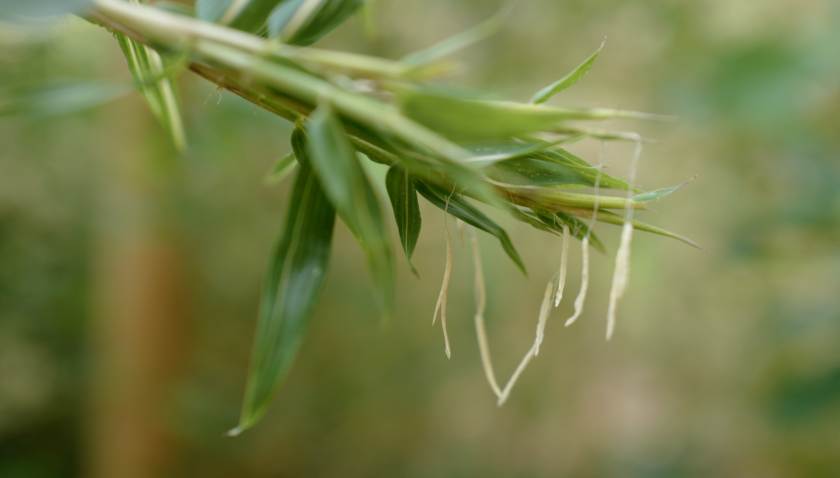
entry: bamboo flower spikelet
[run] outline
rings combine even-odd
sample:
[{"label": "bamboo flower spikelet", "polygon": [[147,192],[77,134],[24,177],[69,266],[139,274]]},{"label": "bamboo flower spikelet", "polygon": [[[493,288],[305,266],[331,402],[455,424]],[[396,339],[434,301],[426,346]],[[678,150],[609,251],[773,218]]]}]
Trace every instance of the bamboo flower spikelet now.
[{"label": "bamboo flower spikelet", "polygon": [[[617,304],[627,285],[631,234],[636,228],[697,246],[689,239],[634,219],[633,214],[683,185],[647,192],[633,186],[637,152],[629,180],[612,176],[566,150],[565,144],[592,138],[604,141],[643,141],[638,135],[586,124],[616,118],[661,120],[667,117],[617,109],[576,109],[549,105],[548,100],[581,80],[594,64],[603,44],[574,70],[524,102],[500,101],[484,93],[446,86],[443,76],[456,70],[448,55],[501,29],[511,12],[506,10],[474,28],[398,60],[310,47],[360,8],[371,8],[361,0],[196,0],[194,9],[182,4],[146,4],[139,0],[91,0],[68,3],[76,14],[111,31],[122,48],[136,87],[177,148],[189,148],[182,121],[176,77],[190,72],[294,124],[291,155],[284,156],[265,178],[268,183],[293,173],[283,224],[268,259],[251,362],[239,425],[228,434],[235,435],[258,423],[288,372],[304,338],[324,285],[337,217],[360,244],[374,297],[384,321],[391,321],[396,307],[395,243],[391,214],[383,214],[373,179],[366,173],[364,162],[371,161],[389,167],[385,182],[401,247],[409,267],[419,277],[411,261],[421,228],[419,196],[455,219],[463,246],[463,229],[467,227],[475,266],[476,305],[475,324],[484,372],[501,406],[531,359],[540,351],[551,310],[562,300],[571,239],[581,239],[584,267],[581,288],[570,323],[581,315],[588,285],[589,248],[606,251],[592,229],[597,221],[624,227],[609,307],[609,335],[613,332]],[[488,233],[525,276],[526,266],[505,230],[488,213],[507,215],[542,232],[556,235],[562,255],[558,271],[546,285],[534,343],[504,388],[496,384],[484,322],[486,294],[476,231]],[[434,317],[440,308],[447,356],[451,353],[446,327],[447,288],[452,270],[451,237],[445,228],[447,253],[445,274]]]}]

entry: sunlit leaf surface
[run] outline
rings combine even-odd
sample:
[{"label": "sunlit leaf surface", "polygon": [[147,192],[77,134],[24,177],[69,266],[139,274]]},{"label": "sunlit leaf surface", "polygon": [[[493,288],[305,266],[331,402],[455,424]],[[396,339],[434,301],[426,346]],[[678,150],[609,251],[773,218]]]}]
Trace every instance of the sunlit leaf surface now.
[{"label": "sunlit leaf surface", "polygon": [[390,240],[376,195],[360,163],[357,155],[345,135],[342,125],[326,103],[313,113],[307,126],[312,161],[326,192],[342,219],[357,239],[365,252],[367,259],[367,264],[375,286],[377,301],[382,311],[384,320],[389,320],[393,314],[395,297],[394,270]]},{"label": "sunlit leaf surface", "polygon": [[409,172],[399,164],[395,164],[388,171],[386,178],[386,186],[398,228],[402,246],[412,271],[415,275],[419,274],[411,261],[412,255],[419,236],[421,225],[421,218],[416,190]]},{"label": "sunlit leaf surface", "polygon": [[308,160],[304,136],[299,129],[293,133],[292,145],[300,166],[293,185],[283,227],[272,250],[264,283],[246,393],[239,425],[228,434],[236,435],[253,425],[264,413],[289,369],[301,345],[324,285],[329,260],[335,212]]}]

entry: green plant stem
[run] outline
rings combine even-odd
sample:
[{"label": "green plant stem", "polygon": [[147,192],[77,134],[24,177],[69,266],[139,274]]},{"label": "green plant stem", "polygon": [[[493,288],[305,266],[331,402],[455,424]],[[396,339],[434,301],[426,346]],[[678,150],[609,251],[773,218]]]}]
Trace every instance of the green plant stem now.
[{"label": "green plant stem", "polygon": [[[281,99],[274,95],[270,95],[236,81],[218,70],[203,64],[194,63],[190,66],[190,70],[218,86],[230,91],[253,104],[289,121],[295,123],[305,120],[308,116],[311,110],[289,99]],[[356,135],[350,134],[349,138],[355,149],[371,158],[375,162],[391,166],[400,160],[397,156],[364,140]]]},{"label": "green plant stem", "polygon": [[597,196],[585,194],[564,192],[542,187],[537,187],[531,188],[519,186],[511,186],[504,188],[513,192],[520,197],[528,198],[535,203],[540,204],[542,209],[550,209],[552,205],[571,207],[586,208],[592,211],[596,206],[605,209],[647,209],[646,203],[636,202],[623,197],[605,196]]},{"label": "green plant stem", "polygon": [[130,4],[114,0],[93,0],[94,12],[103,17],[108,18],[129,29],[144,33],[148,39],[181,49],[188,49],[193,42],[199,40],[209,40],[260,56],[285,58],[358,73],[364,76],[402,78],[409,70],[406,66],[394,61],[364,55],[316,49],[309,47],[303,48],[284,44],[274,40],[268,40],[232,28],[205,22],[147,6]]}]

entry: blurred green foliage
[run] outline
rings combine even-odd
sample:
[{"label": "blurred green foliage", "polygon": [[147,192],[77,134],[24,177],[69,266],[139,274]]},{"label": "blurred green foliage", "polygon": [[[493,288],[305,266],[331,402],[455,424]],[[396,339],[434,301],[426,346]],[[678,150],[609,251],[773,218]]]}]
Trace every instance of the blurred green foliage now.
[{"label": "blurred green foliage", "polygon": [[[677,125],[632,124],[664,143],[645,148],[638,177],[648,191],[700,175],[656,208],[672,229],[693,238],[716,254],[711,257],[660,237],[635,235],[630,286],[621,307],[619,332],[609,345],[602,341],[612,257],[594,257],[588,309],[577,325],[563,330],[560,320],[572,311],[568,301],[549,320],[545,342],[505,408],[498,409],[482,374],[474,334],[470,255],[453,234],[455,260],[448,313],[453,358],[444,359],[438,330],[428,327],[445,261],[441,213],[421,199],[424,227],[412,258],[421,280],[400,260],[397,313],[390,329],[379,328],[375,303],[362,276],[364,258],[348,230],[339,225],[325,293],[295,368],[263,424],[238,439],[221,438],[238,414],[265,257],[282,216],[289,180],[268,189],[260,180],[276,159],[288,153],[291,126],[188,74],[180,81],[189,148],[182,158],[176,155],[136,94],[101,107],[60,118],[0,117],[0,476],[46,477],[83,476],[89,407],[90,331],[100,233],[108,204],[109,172],[130,135],[141,134],[141,153],[151,161],[138,183],[158,198],[152,209],[185,245],[191,307],[188,363],[167,405],[167,421],[180,449],[175,476],[580,476],[584,477],[833,476],[840,474],[840,239],[839,84],[840,8],[831,0],[591,2],[524,1],[503,31],[458,54],[472,67],[457,82],[523,100],[585,60],[607,35],[607,42],[587,79],[564,93],[564,102],[679,115]],[[116,44],[104,30],[68,17],[49,31],[0,26],[0,102],[15,99],[22,88],[67,80],[131,80]],[[488,286],[488,327],[499,376],[508,376],[531,341],[543,284],[559,262],[560,241],[505,221],[534,282],[523,279],[492,238],[482,238]],[[372,6],[381,41],[368,45],[355,19],[322,40],[325,46],[398,58],[480,22],[499,7],[495,2],[378,0]],[[624,175],[632,147],[615,144],[607,154],[611,175]],[[572,151],[584,158],[597,158],[599,143],[581,143]],[[573,256],[568,295],[579,286]],[[617,244],[617,232],[603,228],[604,244]]]}]

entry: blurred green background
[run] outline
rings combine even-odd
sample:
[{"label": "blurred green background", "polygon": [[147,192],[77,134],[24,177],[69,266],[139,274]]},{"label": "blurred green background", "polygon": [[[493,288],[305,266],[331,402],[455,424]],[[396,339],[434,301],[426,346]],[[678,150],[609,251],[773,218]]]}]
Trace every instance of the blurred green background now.
[{"label": "blurred green background", "polygon": [[[504,31],[458,54],[470,70],[453,81],[521,101],[581,63],[607,37],[606,45],[590,75],[552,104],[614,107],[678,115],[678,123],[612,122],[610,128],[635,130],[663,141],[644,148],[637,183],[646,190],[670,186],[697,174],[697,179],[642,218],[696,240],[714,256],[644,232],[634,235],[630,286],[620,306],[617,334],[609,344],[603,338],[613,255],[593,257],[589,300],[580,323],[563,329],[580,282],[579,248],[573,244],[567,298],[549,319],[545,343],[500,410],[481,369],[473,325],[472,266],[469,248],[456,244],[448,313],[453,356],[446,360],[440,329],[429,326],[445,263],[442,214],[423,201],[424,225],[414,258],[422,279],[412,277],[400,253],[397,318],[387,330],[380,327],[358,246],[344,225],[338,226],[328,284],[297,363],[263,422],[237,439],[221,437],[238,419],[265,260],[283,214],[288,181],[268,188],[261,179],[274,160],[289,152],[290,125],[188,73],[180,81],[190,148],[177,156],[137,93],[78,114],[0,116],[0,477],[467,477],[765,477],[840,476],[840,32],[840,7],[835,0],[648,0],[523,0]],[[40,29],[0,24],[0,99],[9,100],[34,85],[94,79],[130,79],[116,42],[106,31],[75,18],[64,18]],[[524,257],[531,279],[521,276],[492,237],[481,236],[489,298],[487,320],[497,376],[504,383],[532,342],[543,286],[559,265],[560,240],[496,214]],[[372,5],[379,38],[370,43],[354,17],[318,45],[397,58],[476,24],[500,8],[497,1],[375,0]],[[633,145],[612,143],[606,157],[612,175],[625,176]],[[619,228],[598,226],[611,255],[617,248]],[[588,141],[571,150],[596,162],[601,144]]]}]

